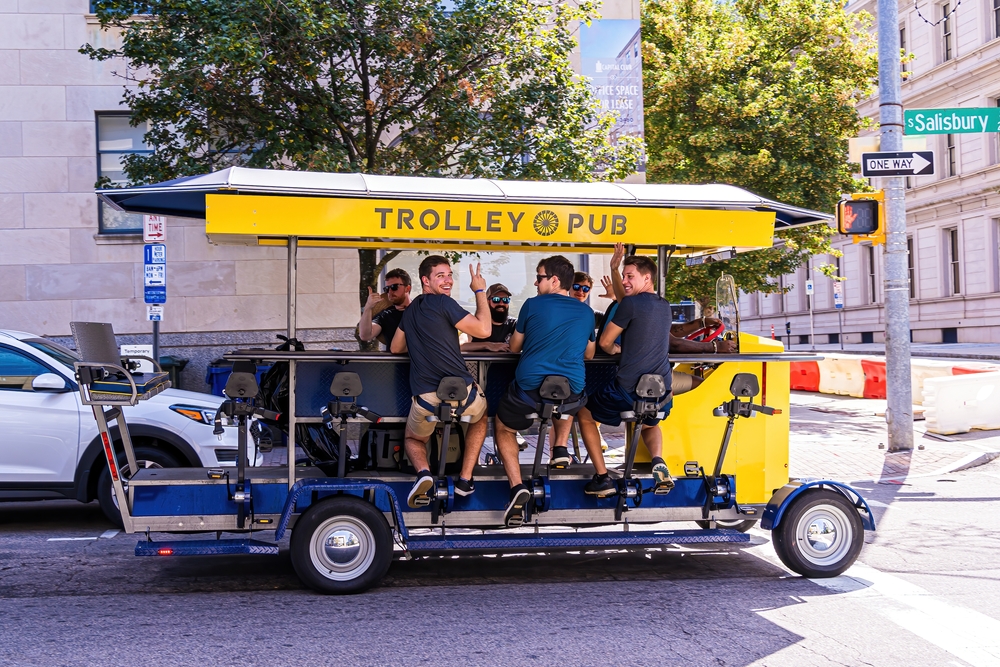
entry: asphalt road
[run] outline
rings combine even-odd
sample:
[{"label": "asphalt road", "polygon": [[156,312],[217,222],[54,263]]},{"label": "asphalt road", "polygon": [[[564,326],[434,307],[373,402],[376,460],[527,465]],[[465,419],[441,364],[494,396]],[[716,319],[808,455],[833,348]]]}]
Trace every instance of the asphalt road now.
[{"label": "asphalt road", "polygon": [[753,530],[753,544],[625,554],[453,558],[394,563],[382,586],[363,595],[324,598],[302,588],[286,555],[160,559],[133,557],[136,536],[98,537],[110,529],[96,506],[59,502],[0,504],[0,665],[417,665],[421,664],[664,665],[1000,665],[1000,467],[996,462],[960,473],[912,479],[903,484],[871,484],[860,488],[873,503],[879,526],[848,575],[829,580],[808,580],[791,574],[777,563],[766,532]]}]

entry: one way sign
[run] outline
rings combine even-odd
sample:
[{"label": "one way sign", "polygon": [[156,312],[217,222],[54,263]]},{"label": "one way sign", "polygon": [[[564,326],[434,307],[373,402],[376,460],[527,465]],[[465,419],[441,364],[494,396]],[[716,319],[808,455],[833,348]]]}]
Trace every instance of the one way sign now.
[{"label": "one way sign", "polygon": [[862,153],[862,175],[866,177],[891,176],[906,176],[929,175],[934,173],[934,155],[932,151],[905,151],[901,152]]}]

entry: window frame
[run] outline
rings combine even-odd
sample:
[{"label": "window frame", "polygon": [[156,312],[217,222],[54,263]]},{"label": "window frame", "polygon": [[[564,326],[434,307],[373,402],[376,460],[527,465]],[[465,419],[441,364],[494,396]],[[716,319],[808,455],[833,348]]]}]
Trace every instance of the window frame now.
[{"label": "window frame", "polygon": [[[130,118],[132,114],[130,110],[100,111],[95,111],[95,133],[96,181],[102,177],[101,158],[103,154],[153,154],[152,149],[124,151],[116,150],[101,150],[100,145],[101,140],[100,127],[102,118],[115,117],[123,117]],[[98,233],[103,236],[110,236],[133,235],[142,233],[142,221],[135,227],[112,229],[106,229],[104,218],[105,204],[98,198],[97,204],[98,208]]]},{"label": "window frame", "polygon": [[945,139],[946,169],[946,177],[953,177],[958,175],[957,164],[957,142],[955,133],[949,133],[944,135]]},{"label": "window frame", "polygon": [[942,11],[942,62],[946,62],[954,58],[952,23],[951,4],[949,1],[941,5]]},{"label": "window frame", "polygon": [[907,248],[908,254],[907,258],[908,266],[909,290],[909,298],[914,301],[917,297],[916,284],[916,264],[914,240],[913,236],[907,236]]},{"label": "window frame", "polygon": [[962,296],[960,237],[958,226],[944,229],[946,236],[946,264],[947,268],[946,279],[948,282],[948,296]]}]

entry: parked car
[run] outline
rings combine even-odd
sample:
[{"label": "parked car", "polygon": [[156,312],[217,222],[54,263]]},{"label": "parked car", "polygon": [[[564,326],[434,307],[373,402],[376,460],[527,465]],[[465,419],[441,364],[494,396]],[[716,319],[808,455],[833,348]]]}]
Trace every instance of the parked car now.
[{"label": "parked car", "polygon": [[[119,526],[121,521],[91,407],[82,404],[72,364],[80,359],[76,353],[56,343],[30,333],[0,330],[0,501],[71,498],[87,503],[97,499],[105,515]],[[215,413],[223,399],[210,394],[170,389],[124,410],[139,467],[219,467],[236,465],[237,436],[235,427],[228,427],[221,438],[213,434]],[[263,458],[251,440],[248,464],[260,465]],[[128,471],[123,452],[120,456],[124,472]]]}]

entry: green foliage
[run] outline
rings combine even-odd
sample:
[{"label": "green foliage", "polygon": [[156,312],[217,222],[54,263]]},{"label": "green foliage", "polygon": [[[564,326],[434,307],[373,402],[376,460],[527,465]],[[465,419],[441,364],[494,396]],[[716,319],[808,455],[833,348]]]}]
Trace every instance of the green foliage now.
[{"label": "green foliage", "polygon": [[[643,4],[644,99],[648,153],[647,175],[651,181],[683,183],[729,183],[782,202],[831,213],[841,193],[866,189],[864,183],[851,177],[858,165],[848,165],[847,142],[865,126],[854,105],[872,93],[876,81],[877,61],[874,36],[868,32],[872,19],[867,13],[846,14],[842,2],[827,0],[646,0]],[[726,262],[686,268],[681,260],[673,263],[667,286],[670,297],[688,296],[707,304],[714,300],[714,280],[723,270],[733,276],[743,292],[780,292],[777,278],[798,268],[810,255],[830,253],[831,228],[820,225],[779,233],[775,248],[746,253]]]},{"label": "green foliage", "polygon": [[[586,83],[575,77],[569,58],[578,22],[596,17],[595,0],[572,5],[554,0],[456,0],[447,12],[440,0],[150,0],[142,17],[132,17],[135,0],[98,0],[97,15],[103,28],[121,31],[121,48],[80,48],[96,60],[123,58],[134,87],[126,88],[125,99],[135,124],[148,122],[146,138],[154,153],[127,156],[124,169],[132,184],[149,183],[236,166],[340,172],[588,181],[599,171],[612,180],[633,172],[643,146],[636,139],[609,142],[614,116],[602,114]],[[375,250],[361,249],[359,303],[363,305],[390,253],[377,262]]]}]

